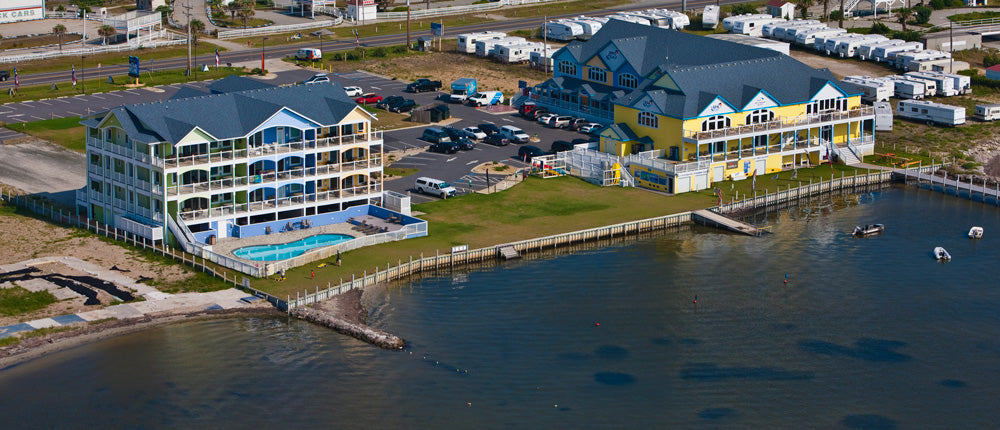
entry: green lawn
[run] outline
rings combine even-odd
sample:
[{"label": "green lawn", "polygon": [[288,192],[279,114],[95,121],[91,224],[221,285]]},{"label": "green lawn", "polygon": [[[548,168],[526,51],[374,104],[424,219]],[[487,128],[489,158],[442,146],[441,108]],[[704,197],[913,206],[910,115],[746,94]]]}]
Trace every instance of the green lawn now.
[{"label": "green lawn", "polygon": [[67,117],[19,124],[4,124],[6,128],[31,135],[51,142],[77,152],[85,152],[85,127],[79,124],[81,118],[77,117]]},{"label": "green lawn", "polygon": [[[103,66],[114,65],[127,65],[129,55],[138,56],[141,67],[147,67],[152,59],[154,64],[159,60],[179,58],[185,58],[187,54],[187,46],[173,46],[158,48],[142,48],[127,52],[112,52],[103,54],[87,55],[85,59],[73,56],[55,57],[18,63],[16,67],[19,73],[37,73],[61,71],[65,70],[68,84],[71,65],[79,69],[83,67],[92,68],[99,64]],[[195,54],[203,56],[213,53],[217,47],[222,54],[228,50],[223,47],[219,47],[200,37]]]},{"label": "green lawn", "polygon": [[44,308],[49,305],[56,302],[55,298],[51,293],[44,291],[32,292],[19,287],[0,289],[0,315],[10,316],[15,315],[21,315]]}]

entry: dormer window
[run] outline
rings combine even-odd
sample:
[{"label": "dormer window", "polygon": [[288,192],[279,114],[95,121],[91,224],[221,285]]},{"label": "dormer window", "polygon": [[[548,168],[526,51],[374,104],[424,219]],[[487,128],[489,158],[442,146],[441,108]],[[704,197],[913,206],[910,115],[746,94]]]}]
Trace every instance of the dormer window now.
[{"label": "dormer window", "polygon": [[831,111],[847,111],[847,98],[837,97],[839,98],[833,98],[821,100],[813,101],[807,104],[807,114],[812,114]]},{"label": "dormer window", "polygon": [[588,70],[588,78],[589,80],[603,83],[607,82],[606,71],[602,69],[594,67],[590,67]]},{"label": "dormer window", "polygon": [[637,87],[637,78],[633,75],[628,73],[624,73],[618,76],[618,86],[625,88],[633,89]]},{"label": "dormer window", "polygon": [[658,128],[658,119],[656,115],[651,112],[642,111],[638,113],[637,123],[642,126],[655,129]]},{"label": "dormer window", "polygon": [[722,115],[715,116],[709,117],[702,123],[702,131],[707,131],[718,130],[730,127],[731,123],[730,118]]},{"label": "dormer window", "polygon": [[577,72],[576,65],[570,62],[566,61],[560,61],[558,65],[558,69],[559,73],[569,75],[576,76]]},{"label": "dormer window", "polygon": [[761,110],[756,110],[747,115],[746,118],[745,124],[749,125],[768,122],[774,120],[775,115],[772,111],[765,109],[759,109]]}]

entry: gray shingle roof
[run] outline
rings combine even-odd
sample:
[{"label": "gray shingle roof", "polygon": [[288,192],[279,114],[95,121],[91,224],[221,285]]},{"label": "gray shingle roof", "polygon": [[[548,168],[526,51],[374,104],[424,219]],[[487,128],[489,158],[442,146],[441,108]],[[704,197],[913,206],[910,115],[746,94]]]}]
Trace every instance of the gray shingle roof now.
[{"label": "gray shingle roof", "polygon": [[82,121],[84,125],[95,126],[108,114],[114,114],[132,139],[148,143],[159,142],[177,142],[197,127],[220,140],[247,136],[251,131],[283,108],[287,108],[322,125],[330,125],[338,123],[358,105],[346,95],[339,83],[330,85],[322,84],[275,87],[176,99],[117,107],[93,118]]}]

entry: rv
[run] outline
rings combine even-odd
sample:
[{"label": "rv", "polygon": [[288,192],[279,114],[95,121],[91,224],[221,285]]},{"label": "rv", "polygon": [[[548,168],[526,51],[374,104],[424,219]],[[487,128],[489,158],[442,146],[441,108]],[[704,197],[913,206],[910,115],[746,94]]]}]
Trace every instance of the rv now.
[{"label": "rv", "polygon": [[971,93],[971,78],[968,76],[937,71],[929,71],[924,73],[952,79],[954,84],[953,86],[958,94],[962,95]]},{"label": "rv", "polygon": [[486,31],[482,32],[461,34],[457,36],[457,51],[465,53],[476,53],[476,42],[483,40],[499,39],[507,37],[506,33],[498,32]]},{"label": "rv", "polygon": [[819,35],[815,36],[813,45],[812,46],[816,51],[821,52],[825,51],[826,42],[832,39],[848,36],[850,34],[846,32],[827,35]]},{"label": "rv", "polygon": [[906,42],[902,44],[887,46],[880,46],[874,49],[872,56],[875,62],[888,62],[892,63],[898,53],[913,52],[919,52],[923,50],[923,44],[920,42]]},{"label": "rv", "polygon": [[647,20],[648,25],[663,28],[670,28],[671,23],[671,19],[651,11],[629,11],[619,13]]},{"label": "rv", "polygon": [[894,83],[890,81],[880,79],[876,79],[865,76],[847,76],[842,82],[845,90],[857,92],[862,94],[861,99],[866,102],[872,103],[886,101],[894,95]]},{"label": "rv", "polygon": [[[783,35],[781,35],[780,40],[790,42],[795,42],[799,33],[807,32],[813,30],[823,30],[830,29],[825,24],[818,23],[814,24],[809,24],[801,25],[790,28],[786,28]],[[780,35],[780,31],[777,33]]]},{"label": "rv", "polygon": [[893,112],[891,103],[887,102],[874,102],[875,120],[875,131],[892,131],[893,127]]},{"label": "rv", "polygon": [[574,40],[579,36],[583,34],[583,27],[579,24],[572,20],[561,19],[563,20],[548,21],[545,25],[545,34],[548,39],[565,42]]},{"label": "rv", "polygon": [[904,77],[895,75],[884,78],[894,84],[894,97],[901,99],[907,99],[916,100],[923,99],[926,95],[926,86],[924,82],[907,79]]},{"label": "rv", "polygon": [[875,34],[873,35],[859,35],[862,37],[856,37],[840,41],[835,47],[835,50],[830,53],[835,52],[840,58],[852,58],[855,54],[857,50],[862,44],[869,43],[888,41],[889,39],[881,35]]},{"label": "rv", "polygon": [[813,29],[796,33],[796,39],[794,43],[800,46],[812,46],[815,44],[816,38],[820,36],[833,37],[847,33],[846,29],[838,28],[822,28],[818,29]]},{"label": "rv", "polygon": [[954,96],[959,94],[958,89],[955,88],[955,80],[950,77],[944,76],[940,74],[929,72],[908,72],[904,74],[907,78],[925,81],[933,81],[936,85],[936,95],[947,97]]},{"label": "rv", "polygon": [[646,19],[626,14],[622,13],[618,13],[613,15],[609,15],[608,18],[613,19],[635,23],[645,25],[649,25],[649,21]]},{"label": "rv", "polygon": [[975,117],[982,121],[992,121],[1000,119],[1000,104],[985,104],[981,105],[975,105]]},{"label": "rv", "polygon": [[703,29],[714,29],[718,26],[719,16],[719,6],[713,5],[707,5],[704,9],[702,15],[702,23]]},{"label": "rv", "polygon": [[547,55],[544,51],[542,52],[533,52],[529,53],[529,65],[534,68],[538,69],[549,70],[553,70],[553,61],[551,57],[552,52],[548,52]]},{"label": "rv", "polygon": [[576,23],[582,27],[582,33],[576,37],[581,40],[588,40],[595,34],[607,23],[608,19],[604,17],[590,18],[581,17],[575,20]]},{"label": "rv", "polygon": [[786,37],[789,30],[802,27],[822,28],[826,27],[826,25],[814,20],[799,20],[771,22],[762,27],[762,36],[765,37],[778,40],[787,40]]},{"label": "rv", "polygon": [[[498,61],[505,63],[522,63],[530,61],[530,54],[533,52],[545,51],[546,45],[542,43],[528,42],[508,45],[497,45],[495,49],[495,56]],[[548,52],[553,52],[550,46]]]},{"label": "rv", "polygon": [[680,12],[663,9],[651,9],[646,12],[661,16],[667,19],[667,28],[678,30],[681,30],[690,24],[690,18],[685,14]]},{"label": "rv", "polygon": [[784,21],[780,18],[769,17],[767,18],[762,18],[741,20],[734,23],[731,33],[742,34],[758,37],[762,37],[762,30],[764,25],[778,21]]},{"label": "rv", "polygon": [[722,25],[724,30],[731,32],[735,23],[739,21],[751,19],[767,19],[774,18],[769,14],[745,14],[743,15],[736,15],[724,18],[722,21]]},{"label": "rv", "polygon": [[901,101],[897,104],[896,115],[913,120],[914,120],[953,126],[960,125],[965,123],[965,108],[926,101]]},{"label": "rv", "polygon": [[893,46],[905,43],[905,41],[898,39],[891,39],[893,40],[888,40],[869,42],[861,44],[857,49],[855,54],[860,60],[867,61],[872,60],[875,49],[885,46]]},{"label": "rv", "polygon": [[504,37],[506,38],[496,39],[480,40],[476,42],[476,47],[475,54],[480,57],[487,57],[493,55],[495,47],[498,43],[503,44],[523,43],[527,41],[521,37]]},{"label": "rv", "polygon": [[931,50],[925,50],[927,51],[914,52],[898,53],[895,58],[894,63],[895,67],[901,69],[908,70],[908,66],[919,70],[919,62],[922,61],[929,60],[950,59],[951,55],[946,52]]}]

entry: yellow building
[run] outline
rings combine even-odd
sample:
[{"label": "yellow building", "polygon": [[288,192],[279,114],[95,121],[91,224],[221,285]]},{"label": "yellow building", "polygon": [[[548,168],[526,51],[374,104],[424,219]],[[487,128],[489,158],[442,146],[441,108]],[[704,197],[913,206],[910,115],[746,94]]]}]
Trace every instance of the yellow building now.
[{"label": "yellow building", "polygon": [[583,114],[594,113],[582,99],[599,93],[612,102],[612,111],[600,115],[613,117],[613,122],[600,134],[599,151],[621,156],[639,185],[672,193],[705,189],[715,182],[777,171],[799,165],[813,165],[839,158],[851,163],[873,150],[874,110],[860,103],[860,94],[852,94],[839,87],[839,82],[827,69],[817,70],[779,52],[668,30],[613,20],[589,41],[572,43],[553,55],[557,75],[536,88],[535,101],[558,113]]}]

